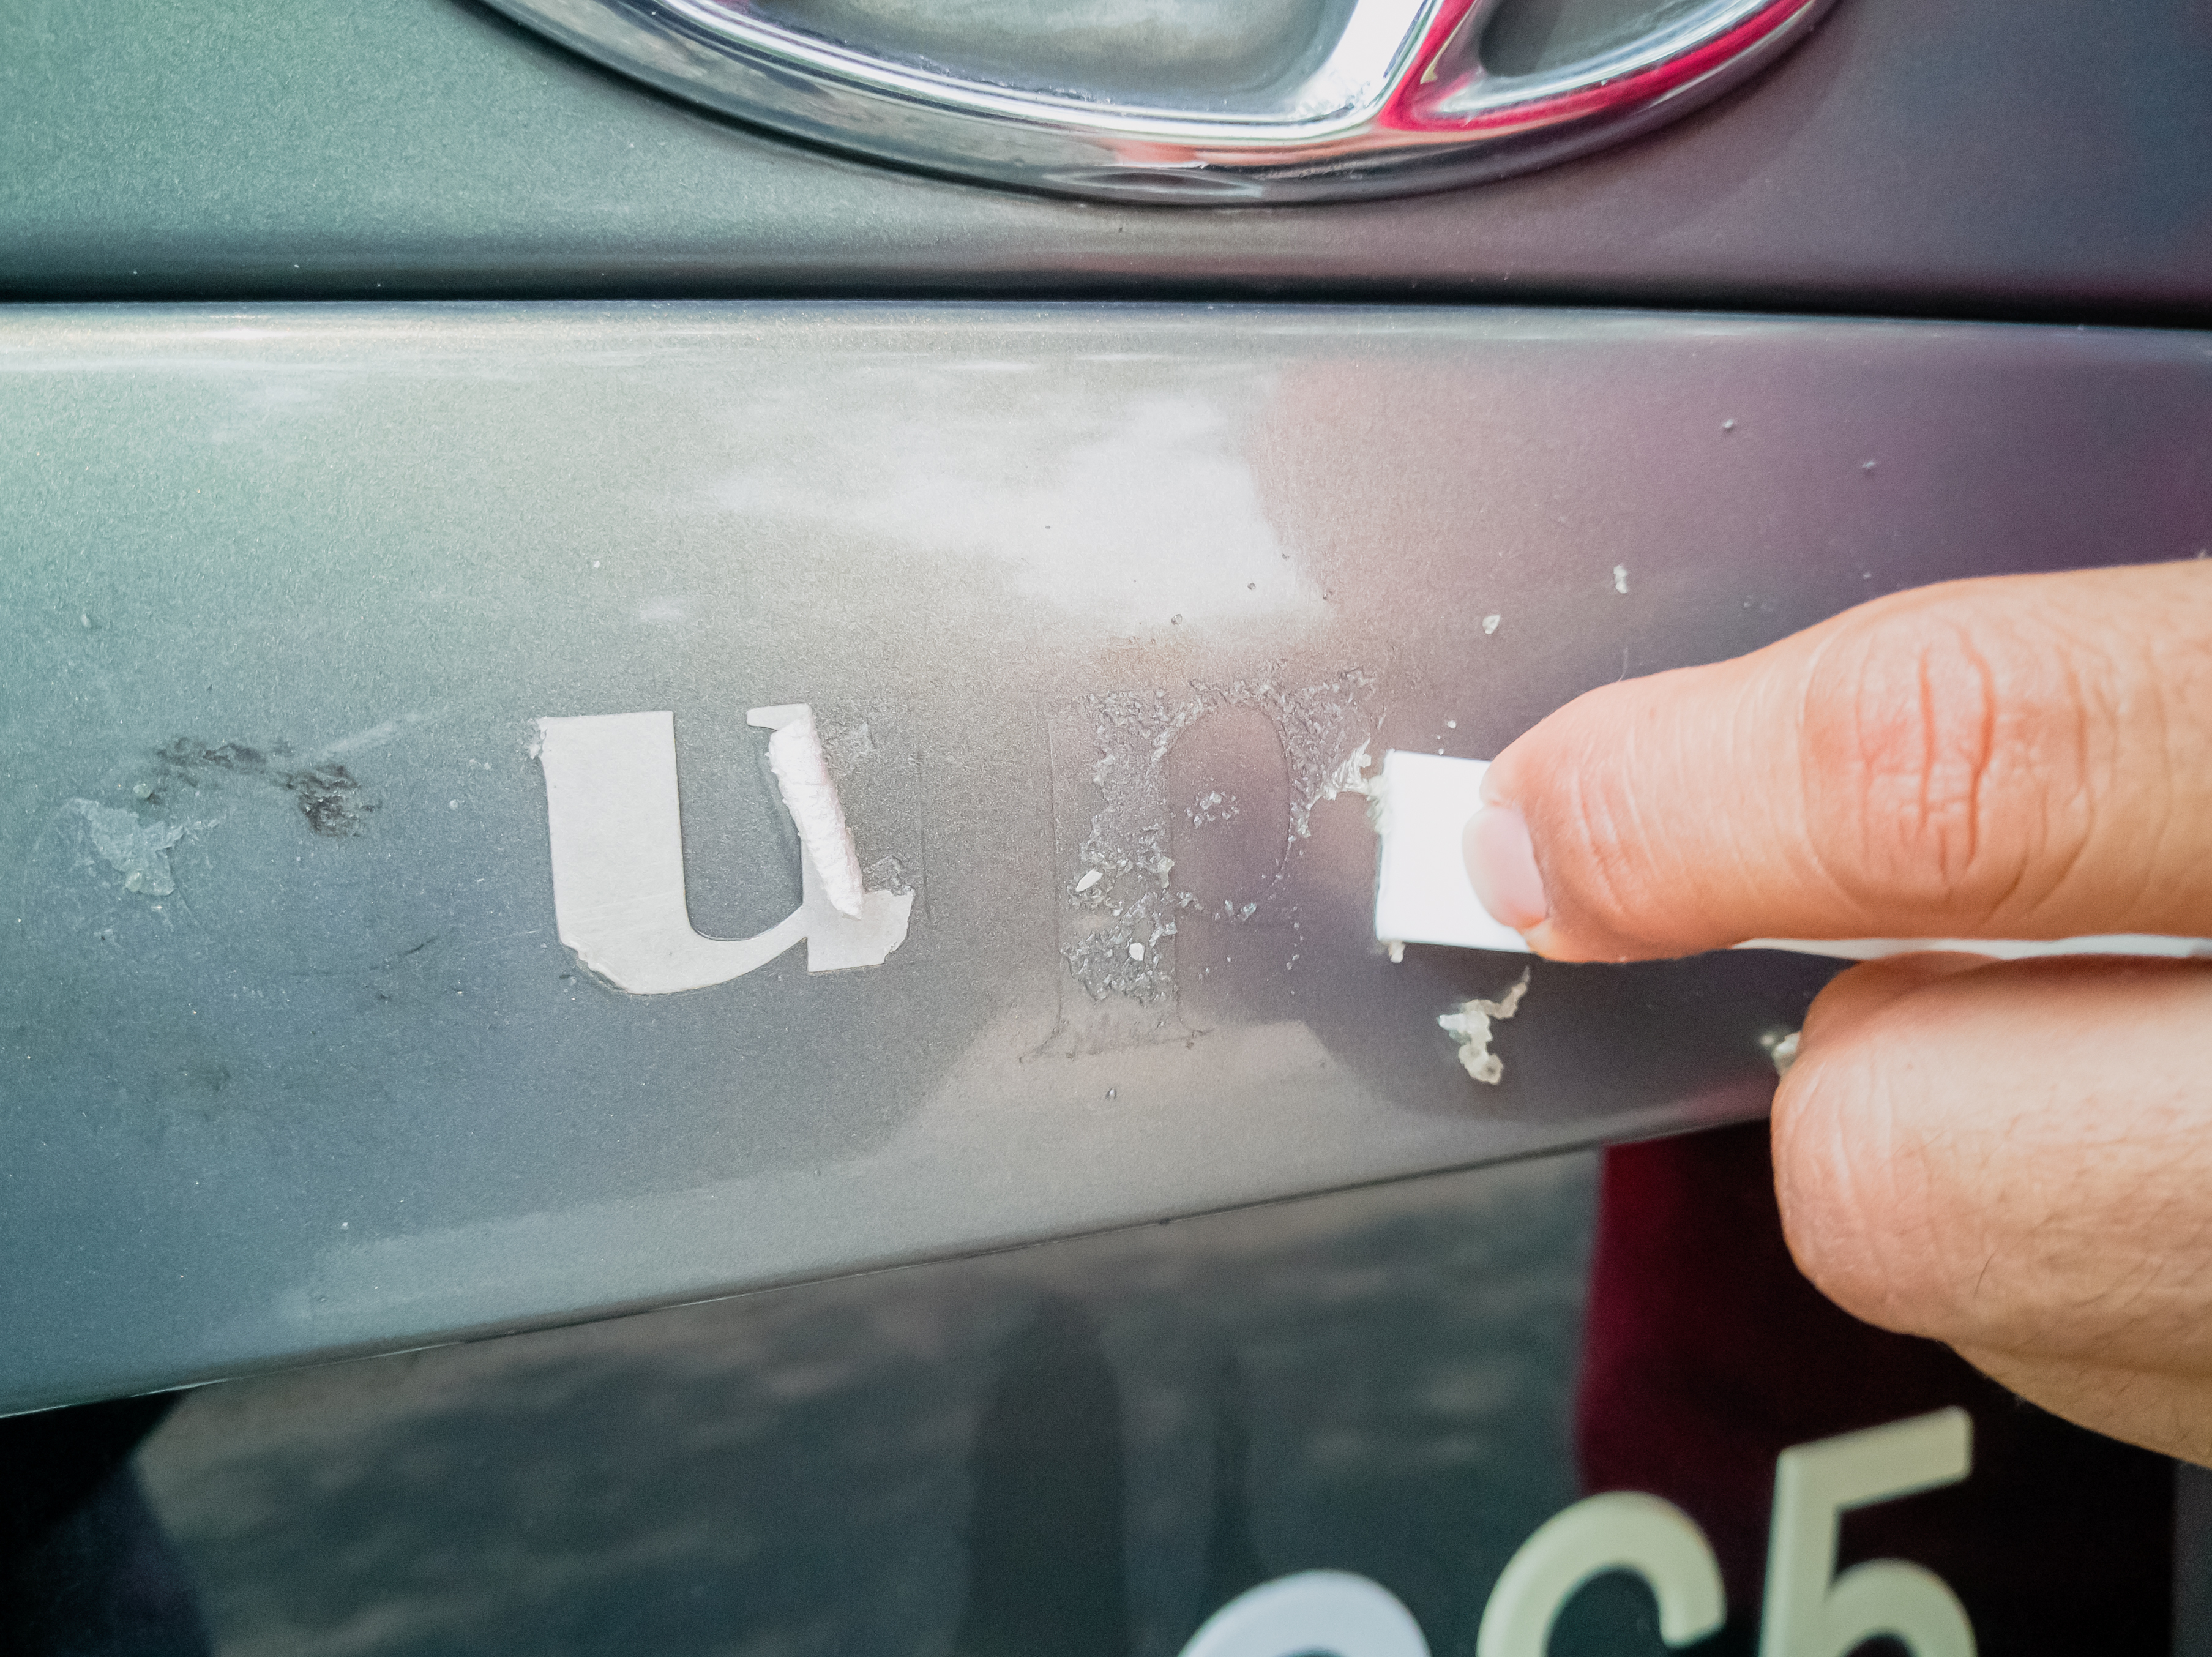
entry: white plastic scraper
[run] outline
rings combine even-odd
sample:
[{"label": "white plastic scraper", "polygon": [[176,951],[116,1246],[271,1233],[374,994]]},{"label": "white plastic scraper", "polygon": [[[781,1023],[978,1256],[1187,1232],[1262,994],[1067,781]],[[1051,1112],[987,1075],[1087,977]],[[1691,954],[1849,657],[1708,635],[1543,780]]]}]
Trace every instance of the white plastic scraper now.
[{"label": "white plastic scraper", "polygon": [[1447,944],[1524,954],[1532,953],[1519,934],[1493,918],[1483,907],[1468,877],[1462,841],[1466,824],[1484,805],[1480,789],[1489,762],[1391,750],[1383,756],[1380,775],[1368,783],[1372,819],[1380,839],[1375,920],[1376,937],[1382,942]]},{"label": "white plastic scraper", "polygon": [[[1375,918],[1375,938],[1386,944],[1431,944],[1525,954],[1532,953],[1520,935],[1491,916],[1476,895],[1467,869],[1462,840],[1468,821],[1485,805],[1480,792],[1489,762],[1391,750],[1383,756],[1380,774],[1367,781],[1371,820],[1380,838]],[[2212,957],[2212,940],[2130,933],[2038,941],[1923,938],[1814,940],[1757,938],[1735,945],[1856,960],[1927,951],[1968,953],[2004,959],[2079,955],[2118,955],[2176,958]]]}]

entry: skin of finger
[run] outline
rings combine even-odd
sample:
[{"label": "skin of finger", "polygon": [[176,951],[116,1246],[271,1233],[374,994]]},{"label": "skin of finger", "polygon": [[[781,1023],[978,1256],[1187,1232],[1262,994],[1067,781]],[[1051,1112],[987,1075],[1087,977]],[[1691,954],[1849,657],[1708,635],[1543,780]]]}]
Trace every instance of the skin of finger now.
[{"label": "skin of finger", "polygon": [[1848,1030],[1907,994],[1944,979],[1994,965],[1989,957],[1948,952],[1923,952],[1878,960],[1854,967],[1832,980],[1808,1010],[1800,1034],[1800,1050],[1841,1041]]},{"label": "skin of finger", "polygon": [[2157,1374],[2066,1360],[2037,1360],[1994,1350],[1964,1347],[1960,1355],[2002,1385],[2052,1413],[2105,1435],[2203,1466],[2212,1466],[2212,1376],[2202,1373]]},{"label": "skin of finger", "polygon": [[1993,963],[1907,985],[1886,964],[1843,974],[1817,1000],[1772,1112],[1777,1192],[1792,1254],[1814,1283],[1852,1314],[1881,1326],[2039,1363],[2089,1365],[2166,1375],[2212,1374],[2212,964],[2094,961]]},{"label": "skin of finger", "polygon": [[2212,935],[2212,561],[1950,583],[1877,599],[1743,659],[1608,685],[1577,699],[1506,749],[1485,778],[1486,797],[1517,806],[1528,822],[1549,909],[1528,941],[1557,960],[1620,960],[1690,953],[1757,937],[2058,937],[2116,931]]}]

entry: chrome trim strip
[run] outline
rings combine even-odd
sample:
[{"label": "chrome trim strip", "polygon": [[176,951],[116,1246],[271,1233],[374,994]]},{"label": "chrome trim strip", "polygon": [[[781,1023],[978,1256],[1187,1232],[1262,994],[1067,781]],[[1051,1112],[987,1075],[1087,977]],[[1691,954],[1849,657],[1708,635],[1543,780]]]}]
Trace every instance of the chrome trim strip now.
[{"label": "chrome trim strip", "polygon": [[1145,107],[995,85],[878,58],[748,13],[740,0],[490,0],[501,10],[585,53],[673,94],[785,132],[903,165],[1030,188],[1105,198],[1154,202],[1294,201],[1437,188],[1538,167],[1672,119],[1747,76],[1803,36],[1831,0],[1712,0],[1641,39],[1563,68],[1533,75],[1495,76],[1482,68],[1476,47],[1498,0],[1361,0],[1322,66],[1269,106],[1242,114]]}]

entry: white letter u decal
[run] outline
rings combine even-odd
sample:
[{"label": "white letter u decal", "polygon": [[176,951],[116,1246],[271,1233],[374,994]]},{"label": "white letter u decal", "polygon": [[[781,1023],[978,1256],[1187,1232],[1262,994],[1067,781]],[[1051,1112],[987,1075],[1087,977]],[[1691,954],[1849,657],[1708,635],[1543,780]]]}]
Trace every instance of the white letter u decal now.
[{"label": "white letter u decal", "polygon": [[[764,932],[743,939],[708,939],[692,928],[686,904],[672,713],[660,712],[539,719],[539,751],[546,786],[557,935],[588,972],[618,988],[639,995],[678,992],[722,983],[749,973],[805,939],[810,973],[880,964],[905,938],[914,894],[866,891],[858,919],[842,914],[830,904],[811,858],[803,853],[801,907]],[[763,716],[796,716],[803,708],[756,709]]]}]

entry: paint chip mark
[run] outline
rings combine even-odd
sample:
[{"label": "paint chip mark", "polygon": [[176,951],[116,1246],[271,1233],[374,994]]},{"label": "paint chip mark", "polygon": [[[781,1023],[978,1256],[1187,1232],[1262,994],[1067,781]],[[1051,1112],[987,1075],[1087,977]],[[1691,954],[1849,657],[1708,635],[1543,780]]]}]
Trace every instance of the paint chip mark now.
[{"label": "paint chip mark", "polygon": [[1502,622],[1502,614],[1491,614],[1483,617],[1482,627],[1485,636],[1494,635]]},{"label": "paint chip mark", "polygon": [[1498,1084],[1504,1074],[1503,1060],[1491,1050],[1494,1021],[1502,1022],[1514,1017],[1531,983],[1531,969],[1524,968],[1519,979],[1497,999],[1468,999],[1453,1011],[1439,1016],[1437,1023],[1459,1045],[1460,1064],[1474,1081],[1491,1085]]},{"label": "paint chip mark", "polygon": [[1074,889],[1078,895],[1086,892],[1099,883],[1103,877],[1101,870],[1094,868],[1088,871],[1078,882]]},{"label": "paint chip mark", "polygon": [[1626,595],[1628,592],[1628,573],[1626,566],[1617,564],[1613,570],[1613,590],[1616,593]]}]

